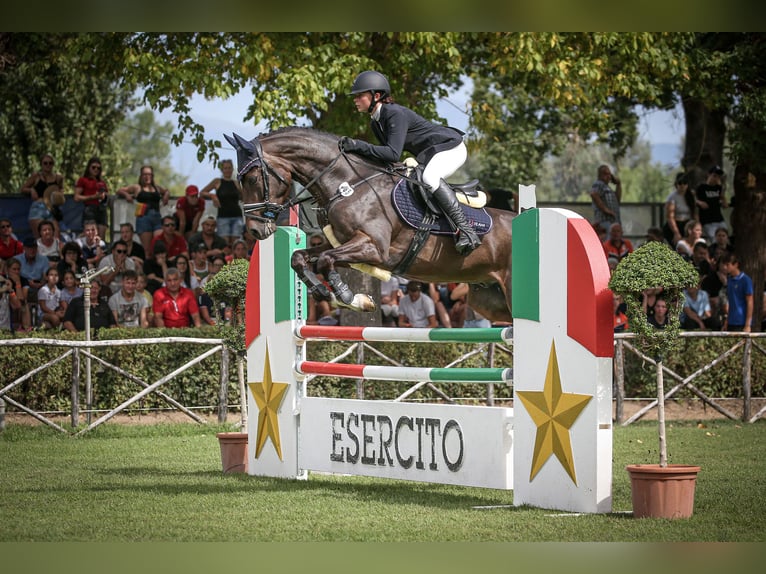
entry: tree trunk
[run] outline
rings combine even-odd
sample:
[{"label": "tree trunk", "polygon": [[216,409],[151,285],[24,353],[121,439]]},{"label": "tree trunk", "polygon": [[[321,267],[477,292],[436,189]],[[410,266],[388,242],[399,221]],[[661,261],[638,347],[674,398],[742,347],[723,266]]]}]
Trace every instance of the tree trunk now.
[{"label": "tree trunk", "polygon": [[683,167],[690,178],[690,188],[694,189],[700,183],[705,181],[708,169],[714,165],[723,165],[723,152],[726,129],[724,121],[726,113],[722,110],[711,110],[700,100],[690,97],[683,97],[682,101],[684,112],[686,133],[684,154],[682,161]]}]

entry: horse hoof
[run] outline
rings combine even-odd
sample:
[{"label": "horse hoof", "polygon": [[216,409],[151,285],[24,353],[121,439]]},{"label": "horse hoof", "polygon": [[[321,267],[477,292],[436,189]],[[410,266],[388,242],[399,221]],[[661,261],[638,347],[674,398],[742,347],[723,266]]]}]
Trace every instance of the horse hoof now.
[{"label": "horse hoof", "polygon": [[356,294],[352,303],[352,306],[358,310],[366,312],[371,312],[376,310],[377,306],[373,298],[366,294]]}]

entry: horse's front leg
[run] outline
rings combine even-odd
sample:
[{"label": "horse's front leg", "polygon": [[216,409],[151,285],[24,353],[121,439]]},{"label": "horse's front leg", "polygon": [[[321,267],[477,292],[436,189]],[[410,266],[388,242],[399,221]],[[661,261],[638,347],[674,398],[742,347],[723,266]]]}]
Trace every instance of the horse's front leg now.
[{"label": "horse's front leg", "polygon": [[326,277],[333,293],[337,297],[337,305],[360,311],[374,311],[377,307],[371,296],[367,294],[355,294],[343,280],[335,267],[337,265],[348,267],[352,263],[367,263],[378,264],[381,260],[380,253],[367,236],[356,236],[349,241],[333,249],[329,249],[320,254],[317,260],[317,272]]},{"label": "horse's front leg", "polygon": [[305,250],[299,250],[294,252],[291,258],[291,266],[303,283],[307,285],[309,294],[319,301],[328,301],[331,297],[331,293],[327,287],[317,276],[312,269],[308,252]]}]

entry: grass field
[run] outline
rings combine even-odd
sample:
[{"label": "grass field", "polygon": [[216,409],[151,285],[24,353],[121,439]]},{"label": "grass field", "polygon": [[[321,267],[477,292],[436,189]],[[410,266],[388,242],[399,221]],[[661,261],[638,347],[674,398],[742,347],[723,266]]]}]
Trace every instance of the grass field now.
[{"label": "grass field", "polygon": [[[668,425],[669,462],[701,465],[692,519],[672,521],[632,518],[627,464],[657,462],[656,425],[649,421],[614,430],[613,513],[602,515],[570,515],[528,507],[513,508],[513,493],[505,491],[312,474],[307,482],[222,474],[216,433],[225,427],[184,424],[126,426],[109,423],[76,440],[40,426],[10,425],[0,436],[0,542],[127,542],[150,541],[333,542],[667,542],[696,541],[763,542],[766,538],[766,425],[707,421],[702,429],[694,421]],[[501,506],[489,511],[476,506]]]}]

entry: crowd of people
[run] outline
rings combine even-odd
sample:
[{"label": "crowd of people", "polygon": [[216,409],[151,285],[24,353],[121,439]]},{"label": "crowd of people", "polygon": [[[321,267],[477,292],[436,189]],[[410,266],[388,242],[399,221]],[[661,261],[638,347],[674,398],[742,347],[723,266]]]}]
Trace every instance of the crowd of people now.
[{"label": "crowd of people", "polygon": [[[54,170],[54,158],[48,153],[40,158],[41,169],[24,182],[20,191],[32,199],[28,217],[32,235],[21,239],[14,234],[12,220],[0,216],[0,329],[23,333],[36,329],[80,331],[85,328],[85,297],[89,292],[90,327],[197,327],[216,324],[218,319],[229,315],[225,309],[215,310],[211,299],[204,291],[205,283],[234,258],[249,258],[255,240],[246,240],[243,231],[240,183],[232,178],[233,164],[229,159],[221,162],[222,176],[213,180],[201,190],[191,184],[177,201],[172,215],[161,207],[170,204],[169,190],[156,184],[152,166],[142,165],[137,183],[118,188],[115,195],[135,204],[136,223],[120,223],[118,236],[107,242],[108,208],[113,197],[102,175],[102,164],[98,157],[89,158],[83,174],[76,182],[72,199],[83,204],[82,235],[67,238],[60,230],[61,206],[64,202],[64,178]],[[206,199],[218,207],[218,216],[204,216]],[[224,227],[223,235],[218,232],[222,223]]]}]

